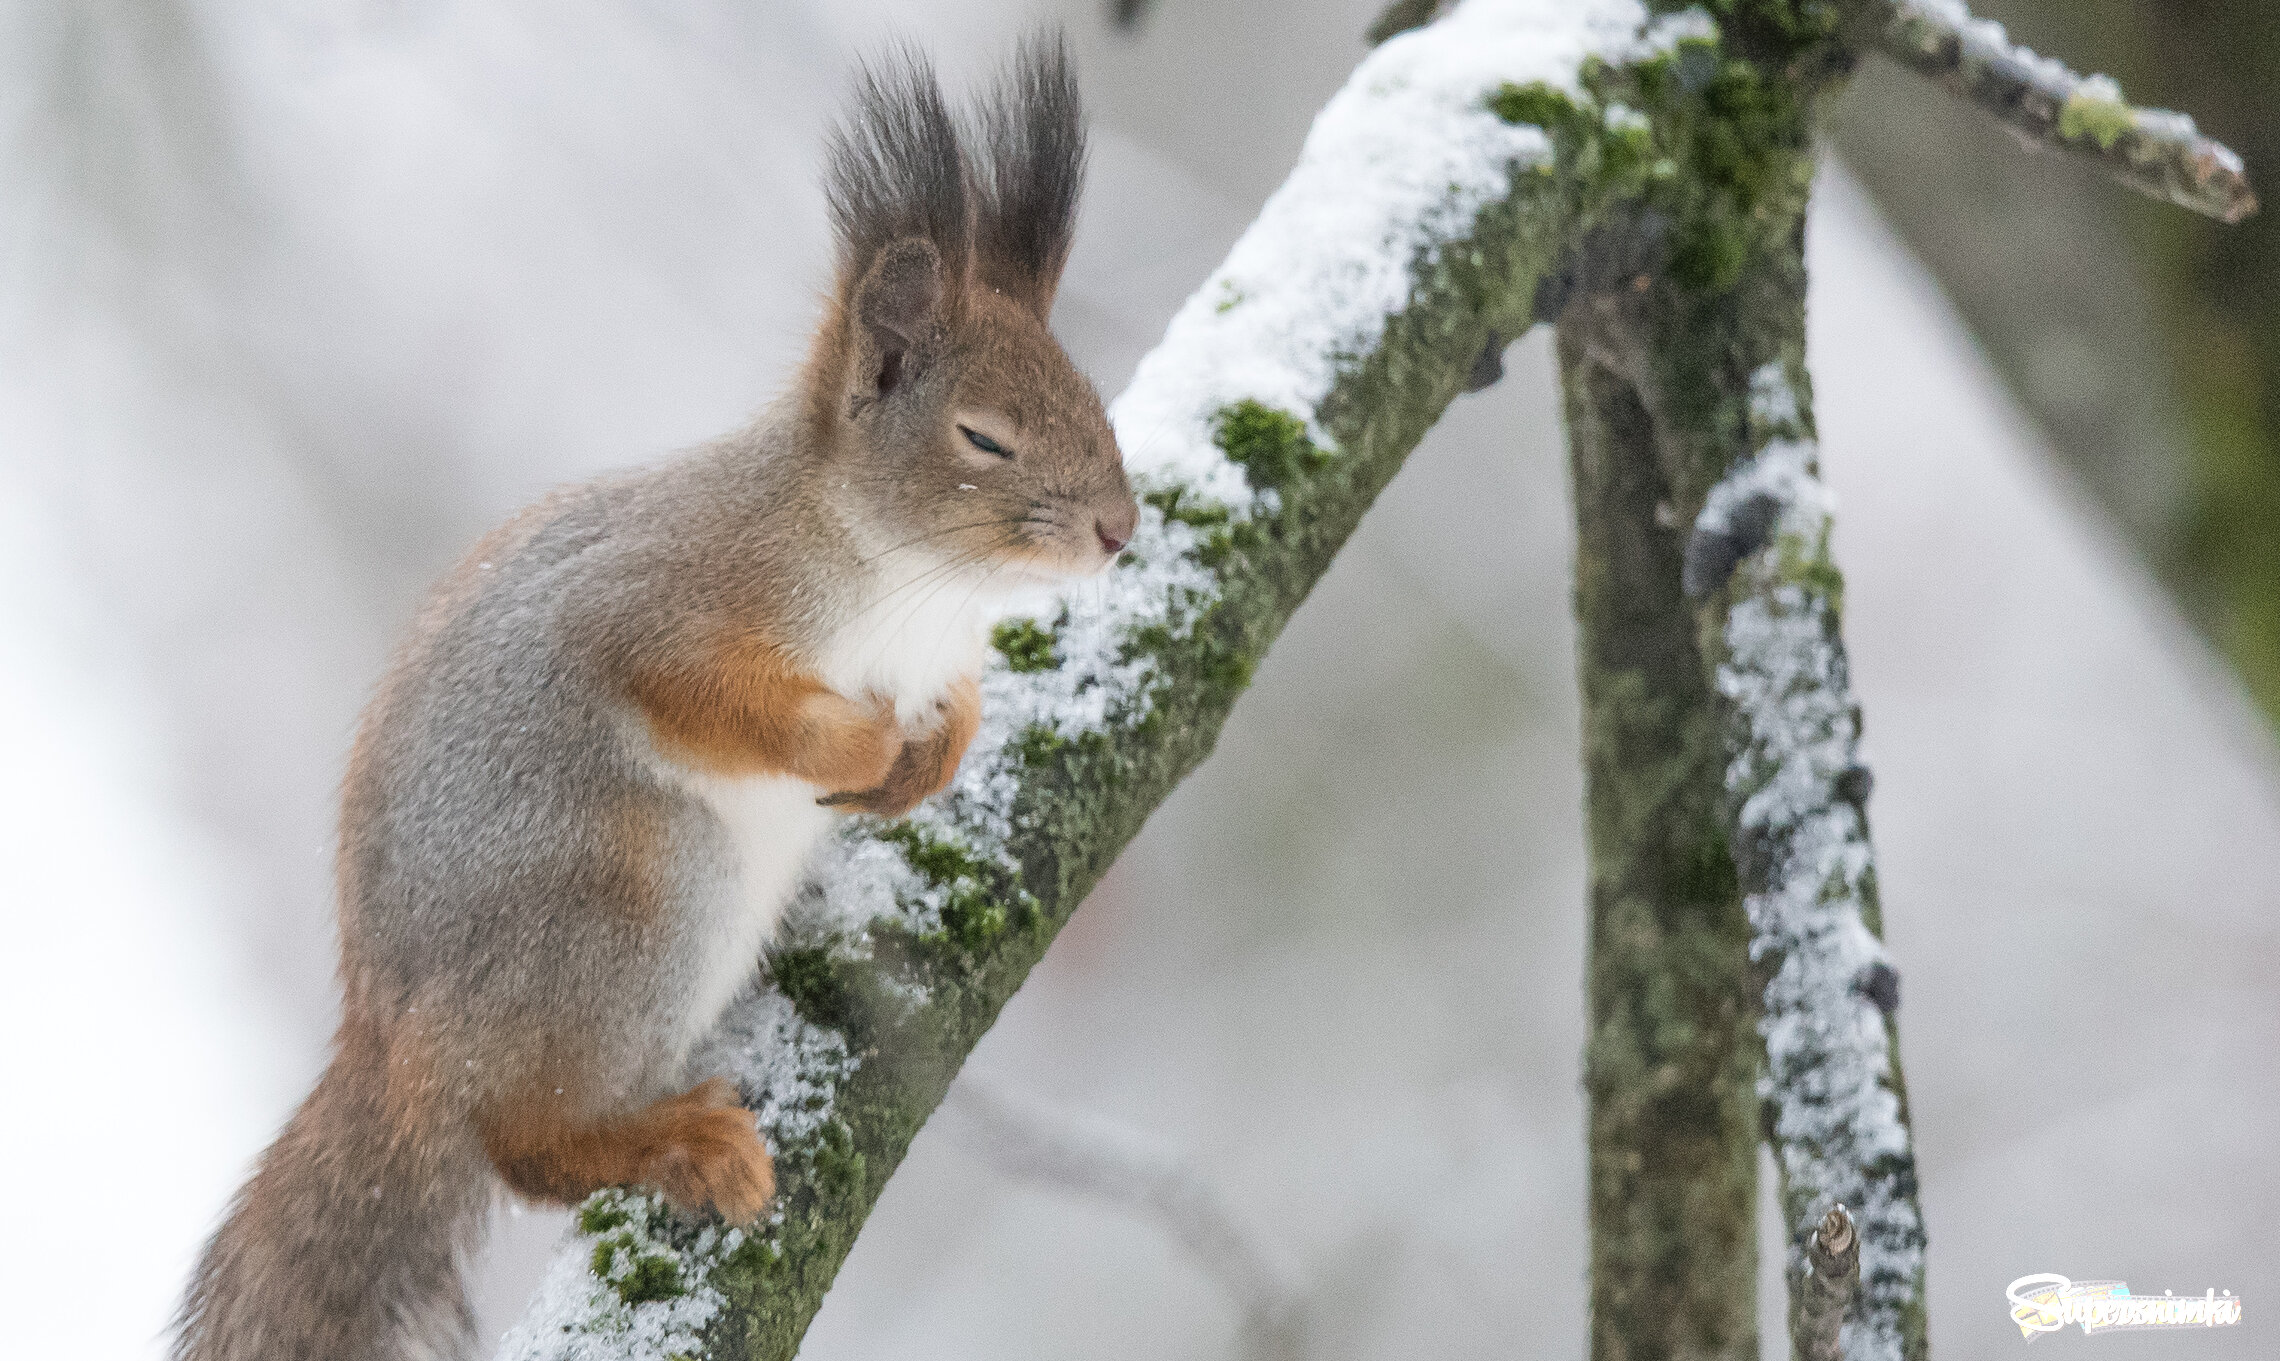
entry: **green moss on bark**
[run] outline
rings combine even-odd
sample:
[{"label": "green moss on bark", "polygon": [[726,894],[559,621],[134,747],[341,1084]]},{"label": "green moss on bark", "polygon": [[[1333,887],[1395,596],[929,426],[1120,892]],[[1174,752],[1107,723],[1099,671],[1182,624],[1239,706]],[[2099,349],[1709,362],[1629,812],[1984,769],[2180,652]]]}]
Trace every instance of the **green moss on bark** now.
[{"label": "green moss on bark", "polygon": [[1318,470],[1326,464],[1329,456],[1309,439],[1302,418],[1246,399],[1219,412],[1214,423],[1215,440],[1231,461],[1244,468],[1253,488],[1278,488],[1307,473]]},{"label": "green moss on bark", "polygon": [[992,645],[1005,659],[1009,668],[1016,672],[1035,672],[1053,669],[1060,661],[1053,633],[1033,619],[1016,618],[997,625],[992,634]]},{"label": "green moss on bark", "polygon": [[1656,511],[1671,496],[1647,413],[1628,385],[1587,359],[1579,336],[1563,332],[1561,351],[1577,529],[1576,589],[1590,871],[1589,1033],[1583,1082],[1589,1098],[1592,1356],[1612,1361],[1652,1358],[1755,1358],[1758,1345],[1755,1298],[1757,1145],[1756,1055],[1747,926],[1724,830],[1724,729],[1695,639],[1694,613],[1679,591],[1684,529],[1661,523]]}]

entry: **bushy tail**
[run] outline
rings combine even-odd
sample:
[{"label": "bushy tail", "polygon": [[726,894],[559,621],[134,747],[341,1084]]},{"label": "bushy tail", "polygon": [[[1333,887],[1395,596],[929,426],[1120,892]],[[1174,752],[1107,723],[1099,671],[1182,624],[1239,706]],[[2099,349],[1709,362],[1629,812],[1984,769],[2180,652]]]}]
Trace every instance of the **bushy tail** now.
[{"label": "bushy tail", "polygon": [[177,1321],[176,1361],[459,1361],[471,1348],[471,1319],[459,1277],[459,1259],[478,1231],[491,1189],[491,1173],[478,1147],[456,1128],[414,1128],[386,1097],[387,1060],[378,1038],[352,1020],[343,1026],[334,1060],[235,1201],[196,1269]]}]

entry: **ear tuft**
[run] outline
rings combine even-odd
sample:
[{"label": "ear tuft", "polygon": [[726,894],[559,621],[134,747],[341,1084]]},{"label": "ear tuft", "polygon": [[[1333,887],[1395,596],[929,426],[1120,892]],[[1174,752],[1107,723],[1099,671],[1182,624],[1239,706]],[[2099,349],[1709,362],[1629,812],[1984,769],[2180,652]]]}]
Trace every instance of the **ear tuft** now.
[{"label": "ear tuft", "polygon": [[1081,101],[1064,37],[1056,30],[1026,38],[979,112],[977,133],[981,150],[980,199],[975,246],[984,279],[1032,306],[1041,315],[1048,312],[1073,240],[1076,210],[1085,170],[1086,140]]},{"label": "ear tuft", "polygon": [[931,245],[936,279],[960,279],[965,274],[971,237],[967,163],[953,117],[948,110],[930,61],[913,47],[902,46],[859,68],[853,109],[833,132],[827,158],[827,194],[838,247],[841,287],[848,288],[869,277],[882,252],[909,238]]}]

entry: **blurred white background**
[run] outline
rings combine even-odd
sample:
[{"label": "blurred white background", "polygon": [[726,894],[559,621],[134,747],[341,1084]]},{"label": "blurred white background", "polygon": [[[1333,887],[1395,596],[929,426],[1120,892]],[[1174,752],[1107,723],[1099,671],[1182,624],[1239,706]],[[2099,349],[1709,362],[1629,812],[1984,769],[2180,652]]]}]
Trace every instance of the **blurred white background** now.
[{"label": "blurred white background", "polygon": [[[987,68],[1041,14],[1069,24],[1096,115],[1094,174],[1058,325],[1109,394],[1283,173],[1315,109],[1357,59],[1375,0],[1166,1],[1135,35],[1113,30],[1104,5],[767,0],[0,0],[0,751],[0,907],[6,926],[0,1165],[13,1169],[0,1248],[0,1353],[83,1358],[150,1357],[196,1243],[318,1067],[333,1013],[328,875],[332,796],[356,712],[424,585],[482,529],[557,481],[656,456],[740,423],[785,381],[828,264],[814,153],[854,56],[891,33],[920,38],[958,81]],[[1184,1150],[1298,1283],[1311,1357],[1583,1356],[1582,855],[1564,479],[1548,346],[1523,340],[1500,388],[1460,401],[1399,478],[1262,669],[1208,766],[1163,807],[976,1054],[970,1070],[1018,1093]],[[2280,761],[2268,732],[2046,455],[1928,282],[1834,169],[1813,232],[1815,375],[1876,788],[1875,815],[1930,1230],[1933,1348],[1945,1358],[2014,1355],[2003,1285],[2036,1270],[2247,1297],[2241,1330],[2047,1343],[2113,1358],[2254,1356],[2279,1293]],[[894,1181],[808,1340],[808,1358],[1238,1356],[1238,1305],[1149,1218],[1008,1175],[951,1127],[930,1127]],[[509,1215],[475,1271],[487,1329],[513,1319],[563,1220]]]}]

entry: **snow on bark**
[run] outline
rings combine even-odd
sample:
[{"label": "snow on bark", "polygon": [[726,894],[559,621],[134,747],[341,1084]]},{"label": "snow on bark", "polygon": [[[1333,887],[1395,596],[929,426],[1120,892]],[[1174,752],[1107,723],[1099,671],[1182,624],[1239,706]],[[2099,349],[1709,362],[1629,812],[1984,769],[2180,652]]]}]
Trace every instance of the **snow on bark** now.
[{"label": "snow on bark", "polygon": [[706,1265],[744,1244],[743,1230],[704,1229],[693,1251],[683,1251],[655,1230],[662,1209],[647,1197],[606,1191],[582,1209],[580,1246],[551,1263],[531,1310],[501,1341],[499,1361],[663,1361],[704,1355],[703,1329],[720,1311],[724,1299],[706,1278]]},{"label": "snow on bark", "polygon": [[1988,111],[2029,140],[2062,148],[2100,162],[2116,177],[2145,193],[2232,223],[2255,211],[2256,201],[2238,154],[2201,134],[2187,113],[2131,106],[2110,76],[2080,76],[2063,63],[2013,42],[1999,22],[1974,17],[1960,0],[1898,0],[1883,33],[1884,52]]},{"label": "snow on bark", "polygon": [[1295,167],[1221,265],[1173,318],[1163,343],[1144,359],[1111,413],[1134,474],[1145,485],[1171,480],[1237,509],[1250,504],[1251,489],[1213,443],[1215,414],[1243,399],[1309,417],[1309,437],[1329,449],[1329,435],[1310,419],[1344,363],[1375,348],[1387,320],[1405,309],[1418,265],[1446,243],[1467,236],[1480,209],[1511,194],[1514,171],[1548,162],[1553,148],[1543,128],[1496,117],[1488,101],[1499,88],[1540,83],[1581,100],[1580,72],[1592,58],[1621,65],[1713,31],[1708,17],[1695,9],[1652,22],[1637,0],[1471,0],[1437,23],[1398,35],[1374,49],[1317,118]]},{"label": "snow on bark", "polygon": [[[1781,434],[1716,485],[1696,522],[1697,537],[1727,538],[1746,507],[1771,507],[1771,545],[1736,566],[1716,685],[1733,707],[1739,741],[1726,778],[1738,810],[1736,844],[1752,938],[1751,958],[1768,975],[1760,1024],[1767,1059],[1760,1094],[1770,1107],[1773,1146],[1785,1181],[1785,1216],[1793,1225],[1815,1223],[1841,1202],[1856,1220],[1860,1236],[1860,1309],[1848,1326],[1843,1355],[1861,1361],[1904,1356],[1904,1313],[1917,1305],[1925,1242],[1886,1015],[1891,960],[1866,918],[1874,899],[1872,852],[1860,798],[1859,721],[1836,623],[1835,576],[1826,556],[1833,502],[1818,474],[1816,448],[1797,427],[1798,403],[1776,365],[1753,381],[1752,415]],[[1804,1278],[1805,1240],[1793,1235],[1788,1247],[1790,1280]]]}]

